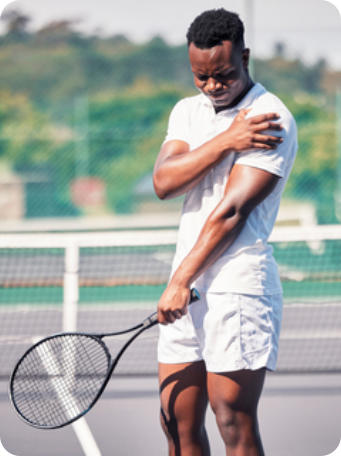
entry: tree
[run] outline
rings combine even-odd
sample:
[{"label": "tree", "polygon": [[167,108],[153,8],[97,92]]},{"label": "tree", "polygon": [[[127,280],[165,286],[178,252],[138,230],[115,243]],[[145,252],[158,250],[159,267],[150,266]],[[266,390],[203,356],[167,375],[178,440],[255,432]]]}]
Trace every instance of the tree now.
[{"label": "tree", "polygon": [[23,13],[18,10],[10,9],[6,9],[2,15],[1,19],[5,22],[6,26],[6,42],[13,41],[24,41],[28,38],[29,34],[27,27],[31,20],[29,16]]},{"label": "tree", "polygon": [[319,223],[336,223],[334,203],[334,198],[336,187],[337,152],[336,123],[335,113],[322,104],[320,100],[311,96],[306,95],[299,98],[285,97],[284,101],[294,115],[298,128],[298,137],[299,149],[293,169],[285,191],[285,196],[294,199],[312,202],[316,209]]},{"label": "tree", "polygon": [[275,58],[281,58],[281,59],[285,58],[286,48],[286,47],[285,43],[281,42],[276,42],[274,46],[274,51],[273,53]]}]

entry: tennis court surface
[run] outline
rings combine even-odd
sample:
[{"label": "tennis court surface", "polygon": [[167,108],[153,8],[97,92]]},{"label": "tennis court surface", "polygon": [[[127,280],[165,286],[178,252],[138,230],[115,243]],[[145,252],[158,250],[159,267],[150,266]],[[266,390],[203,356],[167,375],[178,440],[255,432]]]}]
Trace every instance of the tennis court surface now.
[{"label": "tennis court surface", "polygon": [[[18,456],[94,456],[143,454],[152,456],[166,454],[165,442],[158,423],[158,404],[155,349],[157,328],[149,330],[129,348],[103,397],[86,418],[90,430],[76,435],[72,426],[58,430],[44,431],[31,428],[19,420],[9,402],[7,392],[9,375],[18,357],[33,343],[42,337],[57,332],[75,330],[101,332],[123,329],[137,323],[154,310],[159,296],[167,282],[176,240],[176,230],[145,231],[30,235],[3,235],[0,242],[0,438],[7,450]],[[339,226],[326,226],[306,229],[276,229],[271,237],[282,280],[285,300],[278,373],[268,375],[260,407],[260,422],[267,456],[323,456],[331,453],[338,445],[341,434],[341,230]],[[225,455],[210,411],[207,422],[213,456]],[[124,340],[108,344],[114,353]],[[91,432],[100,451],[91,450]]]},{"label": "tennis court surface", "polygon": [[[303,375],[277,374],[269,374],[259,408],[260,424],[267,456],[323,456],[331,453],[337,446],[341,438],[341,374],[307,374]],[[102,456],[126,456],[136,454],[152,456],[167,455],[165,442],[158,423],[158,413],[157,378],[153,377],[117,377],[112,379],[108,390],[86,418]],[[7,450],[18,456],[81,456],[85,454],[71,426],[57,430],[37,430],[23,423],[15,414],[9,403],[4,383],[2,383],[0,407],[0,419],[1,425],[0,438]],[[212,456],[225,456],[215,425],[212,413],[208,411],[207,424],[211,445]]]}]

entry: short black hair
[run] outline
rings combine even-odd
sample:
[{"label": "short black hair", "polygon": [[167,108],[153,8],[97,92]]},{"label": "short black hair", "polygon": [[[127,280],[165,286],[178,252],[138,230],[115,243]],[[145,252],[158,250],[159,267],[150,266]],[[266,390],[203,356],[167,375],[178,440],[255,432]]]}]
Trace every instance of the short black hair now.
[{"label": "short black hair", "polygon": [[222,44],[223,41],[230,41],[234,44],[244,47],[244,26],[237,13],[228,11],[223,8],[219,8],[206,11],[197,16],[191,24],[186,35],[188,47],[192,42],[197,48],[206,49]]}]

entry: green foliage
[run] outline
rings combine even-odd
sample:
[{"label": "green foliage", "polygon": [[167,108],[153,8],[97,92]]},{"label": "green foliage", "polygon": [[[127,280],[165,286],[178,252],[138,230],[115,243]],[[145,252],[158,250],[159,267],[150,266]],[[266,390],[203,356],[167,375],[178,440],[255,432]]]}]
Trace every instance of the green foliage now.
[{"label": "green foliage", "polygon": [[317,216],[320,223],[331,223],[335,222],[334,196],[337,183],[337,149],[336,120],[335,114],[321,99],[307,95],[303,97],[290,98],[286,96],[281,97],[293,114],[297,123],[298,130],[299,150],[291,175],[286,188],[286,196],[296,199],[314,202],[317,210]]},{"label": "green foliage", "polygon": [[1,155],[0,159],[10,164],[15,172],[19,173],[26,184],[26,207],[28,216],[43,215],[47,216],[62,215],[75,215],[77,211],[68,200],[63,199],[63,190],[65,186],[65,179],[59,171],[61,166],[66,166],[61,153],[65,144],[65,136],[68,140],[71,136],[71,132],[64,127],[59,130],[56,125],[52,125],[49,121],[47,115],[37,110],[26,95],[17,95],[1,90],[0,95],[0,151]]},{"label": "green foliage", "polygon": [[8,40],[8,34],[0,40],[0,86],[15,92],[20,91],[27,92],[37,105],[45,109],[59,100],[68,100],[82,95],[97,94],[101,91],[122,90],[134,84],[136,80],[146,76],[153,84],[158,85],[178,81],[182,84],[191,85],[192,78],[187,60],[186,46],[168,46],[161,38],[156,37],[146,44],[138,45],[131,43],[122,36],[117,36],[105,38],[83,36],[73,30],[70,21],[60,21],[48,25],[31,36],[28,41]]},{"label": "green foliage", "polygon": [[275,57],[268,60],[259,59],[255,59],[254,63],[254,67],[257,80],[263,83],[267,89],[276,93],[292,94],[293,95],[302,92],[317,94],[321,93],[321,84],[327,65],[325,60],[321,59],[311,66],[305,65],[300,59],[292,60],[288,60],[282,57]]},{"label": "green foliage", "polygon": [[[74,30],[72,21],[62,20],[48,24],[36,32],[29,32],[27,26],[31,19],[20,12],[13,12],[5,18],[7,30],[0,40],[0,159],[5,161],[26,180],[28,216],[71,215],[78,212],[70,200],[70,185],[74,179],[85,175],[100,177],[106,183],[108,211],[125,212],[134,210],[134,188],[138,180],[151,171],[166,129],[168,115],[175,102],[184,95],[195,93],[185,45],[171,47],[159,36],[143,44],[134,44],[121,34],[110,37],[85,36]],[[327,70],[326,62],[321,60],[312,65],[286,58],[284,46],[278,43],[273,59],[254,61],[256,78],[270,90],[279,95],[293,113],[298,125],[299,139],[299,152],[285,193],[286,197],[312,202],[316,206],[319,222],[335,222],[334,206],[337,160],[337,143],[335,127],[335,113],[322,90],[322,82]],[[77,107],[82,100],[86,102],[81,113]]]},{"label": "green foliage", "polygon": [[[87,119],[89,127],[82,138],[82,125],[78,125],[73,110],[69,108],[66,113],[63,126],[51,123],[47,115],[38,111],[25,95],[13,95],[7,92],[0,93],[1,138],[0,147],[3,159],[12,164],[12,168],[21,174],[27,182],[28,202],[28,216],[39,216],[39,207],[43,208],[44,215],[50,216],[64,210],[64,215],[70,215],[75,212],[70,202],[70,185],[73,180],[84,175],[91,176],[100,176],[106,184],[109,209],[118,212],[132,211],[134,201],[133,190],[137,180],[152,170],[156,156],[164,135],[168,114],[171,108],[181,96],[181,92],[163,88],[146,94],[147,87],[143,86],[143,91],[138,87],[128,92],[117,95],[113,93],[107,94],[104,101],[101,95],[92,99],[85,106]],[[84,153],[87,153],[86,161],[80,165],[79,160],[84,161]]]},{"label": "green foliage", "polygon": [[165,134],[165,127],[169,111],[180,97],[180,93],[164,89],[148,93],[128,93],[118,96],[113,95],[104,101],[94,98],[89,105],[89,122],[91,126],[88,137],[89,145],[89,159],[88,174],[102,176],[106,182],[108,202],[110,208],[116,212],[128,212],[132,210],[134,202],[133,191],[136,181],[147,173],[151,171],[162,140]]}]

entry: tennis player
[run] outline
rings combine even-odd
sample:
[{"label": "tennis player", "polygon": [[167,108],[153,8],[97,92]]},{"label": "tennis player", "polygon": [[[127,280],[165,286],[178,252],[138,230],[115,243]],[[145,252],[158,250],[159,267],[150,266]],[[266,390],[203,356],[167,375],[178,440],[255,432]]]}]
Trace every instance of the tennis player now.
[{"label": "tennis player", "polygon": [[[297,145],[295,120],[283,103],[260,84],[253,82],[248,71],[249,51],[244,44],[244,28],[239,16],[223,9],[204,11],[190,26],[187,34],[189,58],[198,95],[183,99],[176,104],[170,116],[167,135],[155,164],[154,183],[156,194],[163,199],[185,194],[176,250],[170,281],[158,304],[158,317],[161,324],[158,351],[162,425],[168,440],[169,455],[193,456],[210,455],[210,450],[204,424],[207,402],[211,404],[228,456],[252,456],[264,454],[257,423],[257,406],[262,389],[266,370],[275,370],[282,309],[282,292],[277,268],[267,241],[274,224],[283,190],[294,161]],[[191,287],[197,287],[202,299],[187,307]]]}]

